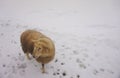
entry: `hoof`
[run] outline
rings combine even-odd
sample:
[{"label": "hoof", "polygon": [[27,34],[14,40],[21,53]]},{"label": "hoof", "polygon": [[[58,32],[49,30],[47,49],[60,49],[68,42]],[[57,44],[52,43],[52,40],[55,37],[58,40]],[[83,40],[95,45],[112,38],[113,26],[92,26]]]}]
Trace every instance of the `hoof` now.
[{"label": "hoof", "polygon": [[42,73],[46,73],[44,68],[42,68]]}]

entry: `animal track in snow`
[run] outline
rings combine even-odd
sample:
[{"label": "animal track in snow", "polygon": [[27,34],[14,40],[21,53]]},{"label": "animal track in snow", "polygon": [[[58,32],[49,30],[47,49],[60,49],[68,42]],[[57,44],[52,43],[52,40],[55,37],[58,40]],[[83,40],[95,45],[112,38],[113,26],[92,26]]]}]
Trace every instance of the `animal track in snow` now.
[{"label": "animal track in snow", "polygon": [[24,69],[28,66],[27,65],[26,63],[23,63],[18,65],[18,69]]}]

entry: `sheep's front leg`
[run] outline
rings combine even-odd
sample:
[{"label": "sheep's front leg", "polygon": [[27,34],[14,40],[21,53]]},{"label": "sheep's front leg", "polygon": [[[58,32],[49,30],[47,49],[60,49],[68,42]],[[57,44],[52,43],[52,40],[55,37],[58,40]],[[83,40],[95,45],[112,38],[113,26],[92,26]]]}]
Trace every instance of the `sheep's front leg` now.
[{"label": "sheep's front leg", "polygon": [[29,52],[26,52],[27,59],[30,60]]},{"label": "sheep's front leg", "polygon": [[44,63],[43,65],[42,63],[42,73],[45,73]]}]

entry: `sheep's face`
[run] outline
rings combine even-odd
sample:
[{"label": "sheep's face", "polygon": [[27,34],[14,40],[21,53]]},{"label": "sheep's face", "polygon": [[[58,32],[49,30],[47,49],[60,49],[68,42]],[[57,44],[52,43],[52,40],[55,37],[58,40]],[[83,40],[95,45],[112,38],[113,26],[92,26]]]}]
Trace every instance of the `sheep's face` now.
[{"label": "sheep's face", "polygon": [[35,59],[36,57],[36,59],[42,55],[43,47],[39,41],[35,41],[34,44],[33,54],[32,54]]}]

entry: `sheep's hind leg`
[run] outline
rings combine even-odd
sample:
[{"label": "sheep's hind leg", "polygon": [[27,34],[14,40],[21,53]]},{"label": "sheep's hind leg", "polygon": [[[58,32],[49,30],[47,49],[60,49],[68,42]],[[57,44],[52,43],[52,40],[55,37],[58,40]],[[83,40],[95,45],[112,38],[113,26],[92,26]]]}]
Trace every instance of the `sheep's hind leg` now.
[{"label": "sheep's hind leg", "polygon": [[43,65],[42,63],[42,73],[45,73],[44,63]]}]

